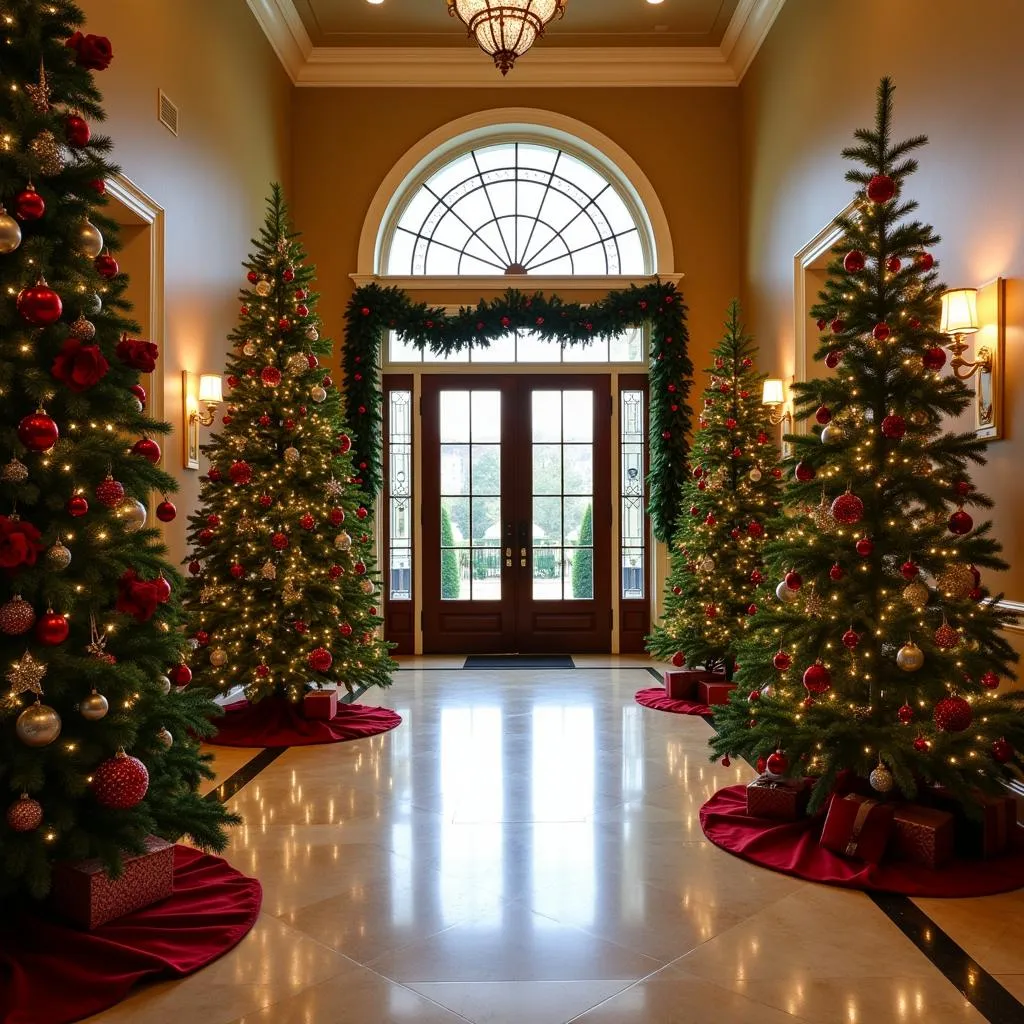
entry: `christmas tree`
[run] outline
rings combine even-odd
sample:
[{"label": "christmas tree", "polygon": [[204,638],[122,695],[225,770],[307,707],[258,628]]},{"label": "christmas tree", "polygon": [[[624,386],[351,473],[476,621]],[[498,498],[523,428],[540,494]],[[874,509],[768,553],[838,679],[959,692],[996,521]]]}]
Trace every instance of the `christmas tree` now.
[{"label": "christmas tree", "polygon": [[[124,852],[140,853],[148,833],[174,840],[187,833],[203,848],[223,849],[229,817],[222,806],[197,795],[199,782],[212,776],[195,737],[211,734],[215,706],[203,691],[171,687],[188,680],[180,657],[186,646],[175,591],[182,581],[166,561],[159,531],[145,525],[150,496],[175,490],[175,480],[159,468],[160,447],[154,437],[171,429],[147,416],[140,374],[155,370],[158,346],[140,338],[126,299],[127,277],[118,271],[116,225],[104,215],[106,183],[115,173],[111,140],[92,131],[104,112],[92,77],[113,59],[107,38],[83,33],[80,9],[62,0],[8,0],[3,10],[5,83],[0,107],[0,267],[0,391],[4,397],[0,431],[8,460],[0,469],[0,566],[0,646],[9,688],[0,704],[0,764],[5,814],[0,830],[0,896],[45,895],[55,860],[98,857],[116,874]],[[158,518],[173,519],[175,508],[166,498],[156,508]]]},{"label": "christmas tree", "polygon": [[892,143],[892,84],[884,78],[879,89],[875,129],[856,132],[857,144],[843,153],[854,165],[845,176],[857,187],[853,212],[836,220],[844,235],[813,313],[822,335],[817,357],[833,372],[823,379],[795,385],[797,415],[814,421],[811,433],[795,436],[787,505],[814,507],[811,516],[790,518],[767,550],[781,600],[755,617],[740,652],[742,685],[716,714],[715,754],[743,753],[776,774],[818,775],[811,808],[821,804],[841,771],[866,779],[881,794],[896,786],[910,797],[925,783],[942,783],[969,807],[975,787],[996,789],[1024,739],[1020,698],[994,695],[1017,657],[999,630],[1011,620],[984,584],[980,571],[1006,569],[988,522],[976,523],[970,511],[993,504],[970,483],[969,466],[983,463],[985,443],[971,433],[950,432],[943,420],[968,408],[973,395],[956,376],[942,373],[947,338],[938,331],[941,289],[931,250],[939,240],[930,226],[908,218],[918,205],[904,196],[916,164],[910,154],[927,141],[920,136]]},{"label": "christmas tree", "polygon": [[764,578],[761,551],[769,536],[767,523],[777,515],[780,491],[777,447],[770,441],[771,425],[761,399],[763,377],[754,370],[755,345],[742,329],[738,304],[734,301],[729,307],[724,336],[712,353],[714,359],[691,453],[692,474],[683,484],[682,510],[673,537],[663,616],[648,640],[648,650],[657,657],[678,665],[705,666],[709,672],[723,666],[728,679],[733,679],[737,642],[762,604]]},{"label": "christmas tree", "polygon": [[280,187],[274,184],[264,224],[249,262],[238,326],[230,337],[236,346],[227,361],[229,400],[220,431],[201,449],[211,466],[201,485],[201,507],[189,517],[189,540],[193,547],[188,602],[191,633],[198,646],[194,660],[197,680],[223,691],[240,684],[251,701],[276,693],[298,701],[306,691],[333,681],[351,692],[359,685],[388,685],[393,664],[380,634],[379,585],[373,573],[371,522],[352,480],[351,443],[344,426],[341,396],[319,359],[331,353],[331,342],[319,334],[312,267],[303,263],[306,254],[291,227]]}]

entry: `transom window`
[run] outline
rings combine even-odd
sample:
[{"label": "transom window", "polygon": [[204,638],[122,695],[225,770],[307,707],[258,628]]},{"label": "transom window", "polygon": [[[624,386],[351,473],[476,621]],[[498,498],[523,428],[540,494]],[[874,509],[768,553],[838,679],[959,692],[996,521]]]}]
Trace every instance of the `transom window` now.
[{"label": "transom window", "polygon": [[405,203],[384,240],[382,271],[389,275],[485,276],[509,274],[601,276],[608,275],[644,275],[653,272],[653,253],[636,204],[619,184],[581,152],[538,141],[513,141],[482,144],[453,157],[429,173]]}]

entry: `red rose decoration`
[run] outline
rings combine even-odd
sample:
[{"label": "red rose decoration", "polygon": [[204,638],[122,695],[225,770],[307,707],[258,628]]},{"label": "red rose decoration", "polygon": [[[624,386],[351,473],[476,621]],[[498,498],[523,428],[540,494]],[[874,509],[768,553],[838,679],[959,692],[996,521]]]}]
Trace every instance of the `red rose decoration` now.
[{"label": "red rose decoration", "polygon": [[12,571],[23,565],[35,565],[38,554],[44,549],[40,539],[40,531],[32,524],[19,519],[13,519],[0,514],[0,567]]},{"label": "red rose decoration", "polygon": [[110,365],[97,345],[93,344],[86,345],[78,338],[68,338],[64,343],[51,368],[53,377],[75,392],[81,393],[98,383],[106,374]]},{"label": "red rose decoration", "polygon": [[151,619],[159,602],[159,591],[155,581],[141,581],[134,570],[128,569],[118,580],[118,595],[116,605],[117,611],[131,615],[140,623]]},{"label": "red rose decoration", "polygon": [[116,347],[116,355],[128,367],[147,373],[154,372],[159,352],[157,345],[152,342],[129,338],[124,335]]},{"label": "red rose decoration", "polygon": [[65,41],[65,46],[76,51],[76,64],[91,70],[105,70],[111,62],[113,56],[111,43],[107,37],[90,34],[84,35],[77,31]]}]

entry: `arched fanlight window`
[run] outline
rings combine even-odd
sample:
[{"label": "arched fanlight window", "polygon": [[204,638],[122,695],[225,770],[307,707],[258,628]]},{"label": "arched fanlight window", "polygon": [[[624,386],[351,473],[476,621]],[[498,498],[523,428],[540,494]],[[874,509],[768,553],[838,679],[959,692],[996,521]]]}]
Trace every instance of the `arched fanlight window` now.
[{"label": "arched fanlight window", "polygon": [[384,274],[402,276],[475,276],[517,274],[552,276],[647,275],[654,271],[654,249],[647,219],[637,199],[614,173],[580,149],[539,137],[478,143],[432,165],[399,202],[383,238],[381,269]]}]

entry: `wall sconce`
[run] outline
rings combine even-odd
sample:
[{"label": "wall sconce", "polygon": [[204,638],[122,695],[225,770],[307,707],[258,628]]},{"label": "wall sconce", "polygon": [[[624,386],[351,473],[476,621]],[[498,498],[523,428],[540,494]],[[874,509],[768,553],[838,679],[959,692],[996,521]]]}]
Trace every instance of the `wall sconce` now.
[{"label": "wall sconce", "polygon": [[[952,354],[950,365],[955,376],[961,380],[975,379],[975,432],[981,438],[996,439],[1002,436],[1002,385],[1001,376],[1005,330],[1005,281],[1000,278],[980,289],[972,288],[951,289],[941,295],[940,331],[952,337],[947,347]],[[962,357],[969,347],[964,336],[979,333],[973,362]],[[979,305],[984,315],[979,316]]]},{"label": "wall sconce", "polygon": [[199,469],[199,427],[212,425],[216,408],[223,400],[221,375],[217,374],[202,374],[197,377],[187,371],[182,371],[182,388],[185,443],[183,447],[183,462],[186,469]]},{"label": "wall sconce", "polygon": [[[762,405],[769,408],[769,421],[773,427],[783,423],[782,436],[793,431],[793,414],[786,402],[784,381],[780,379],[768,378],[763,382],[762,399]],[[783,457],[788,457],[790,446],[783,441],[782,446]]]}]

